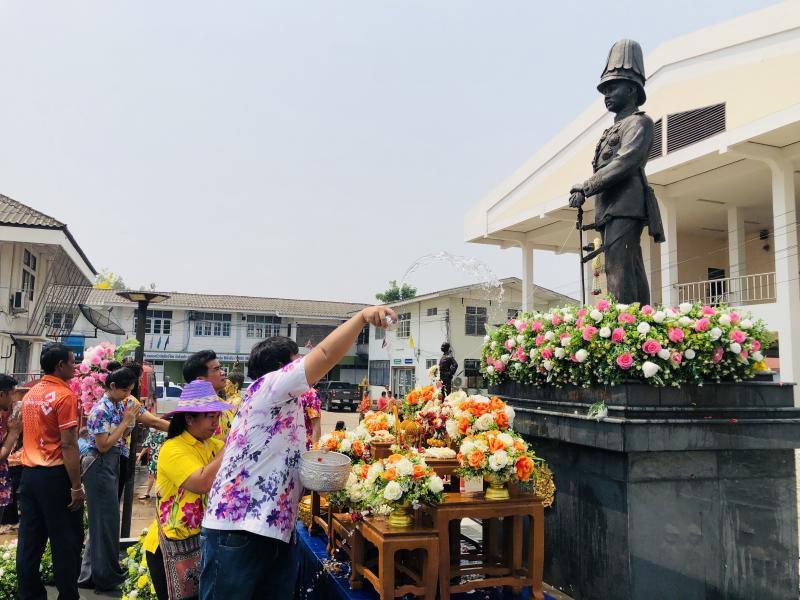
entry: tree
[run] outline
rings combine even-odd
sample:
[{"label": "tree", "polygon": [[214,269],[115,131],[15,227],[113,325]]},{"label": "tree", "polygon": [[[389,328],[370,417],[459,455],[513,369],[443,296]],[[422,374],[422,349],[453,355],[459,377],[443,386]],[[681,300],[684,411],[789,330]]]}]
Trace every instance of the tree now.
[{"label": "tree", "polygon": [[410,286],[406,283],[403,283],[402,287],[398,287],[396,279],[389,282],[389,287],[386,291],[376,294],[376,298],[383,303],[390,303],[413,298],[416,296],[417,289]]},{"label": "tree", "polygon": [[121,276],[117,275],[106,269],[101,269],[100,273],[96,275],[94,287],[98,289],[107,289],[122,290],[127,289],[127,287]]}]

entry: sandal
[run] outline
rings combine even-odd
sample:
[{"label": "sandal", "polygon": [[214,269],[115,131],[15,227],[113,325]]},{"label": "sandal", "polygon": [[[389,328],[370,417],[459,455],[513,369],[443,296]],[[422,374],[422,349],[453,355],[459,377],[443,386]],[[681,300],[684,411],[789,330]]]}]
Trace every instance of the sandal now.
[{"label": "sandal", "polygon": [[151,495],[149,494],[141,494],[143,495],[139,495],[138,498],[140,500],[147,500],[151,499]]}]

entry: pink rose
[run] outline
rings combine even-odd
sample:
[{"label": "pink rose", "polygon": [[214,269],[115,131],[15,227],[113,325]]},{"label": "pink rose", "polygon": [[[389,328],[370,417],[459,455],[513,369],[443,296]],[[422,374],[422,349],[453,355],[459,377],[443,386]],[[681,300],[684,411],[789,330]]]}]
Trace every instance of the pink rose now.
[{"label": "pink rose", "polygon": [[642,306],[640,310],[641,313],[645,315],[650,315],[654,313],[655,312],[652,306],[651,306],[647,304],[643,306]]},{"label": "pink rose", "polygon": [[489,356],[486,357],[486,362],[488,366],[492,366],[494,364],[494,360],[493,357]]},{"label": "pink rose", "polygon": [[496,361],[494,365],[495,371],[498,373],[502,373],[505,369],[505,364],[501,361]]},{"label": "pink rose", "polygon": [[565,338],[570,338],[571,336],[572,335],[566,332],[562,332],[559,337],[562,341]]},{"label": "pink rose", "polygon": [[759,351],[762,347],[761,343],[757,340],[752,340],[751,345],[752,352],[753,351]]},{"label": "pink rose", "polygon": [[732,332],[730,336],[731,340],[735,342],[740,344],[744,342],[746,338],[746,334],[742,331],[737,329]]},{"label": "pink rose", "polygon": [[633,324],[635,322],[635,318],[632,314],[628,313],[621,313],[618,317],[618,322],[621,323]]},{"label": "pink rose", "polygon": [[541,331],[542,327],[543,327],[540,321],[534,321],[532,325],[532,331],[537,332]]},{"label": "pink rose", "polygon": [[711,360],[712,364],[718,364],[722,359],[724,352],[723,348],[721,346],[717,346],[714,350]]},{"label": "pink rose", "polygon": [[100,357],[98,355],[94,355],[91,360],[92,365],[99,366],[101,361]]},{"label": "pink rose", "polygon": [[612,332],[611,338],[614,343],[619,343],[623,341],[625,336],[625,331],[621,328],[615,328]]},{"label": "pink rose", "polygon": [[739,355],[743,360],[747,360],[749,356],[749,352],[746,350],[742,350]]},{"label": "pink rose", "polygon": [[682,342],[685,336],[684,331],[680,328],[675,327],[671,328],[668,334],[669,339],[674,343]]},{"label": "pink rose", "polygon": [[588,310],[585,308],[581,308],[583,309],[579,309],[578,313],[577,313],[579,317],[584,317],[588,314]]},{"label": "pink rose", "polygon": [[527,355],[523,349],[522,346],[518,346],[516,354],[516,357],[519,362],[526,362],[527,356]]},{"label": "pink rose", "polygon": [[105,383],[106,379],[107,379],[108,375],[107,373],[100,373],[97,378],[100,382]]},{"label": "pink rose", "polygon": [[89,366],[82,362],[79,366],[78,368],[80,372],[84,374],[88,373],[90,369]]},{"label": "pink rose", "polygon": [[575,327],[577,328],[575,329],[579,329],[583,326],[584,322],[584,317],[581,317],[577,319]]},{"label": "pink rose", "polygon": [[528,326],[528,323],[522,320],[517,328],[517,329],[520,333],[526,330]]},{"label": "pink rose", "polygon": [[731,312],[729,315],[732,323],[733,322],[734,323],[739,321],[740,320],[740,316],[739,314],[735,312]]},{"label": "pink rose", "polygon": [[599,300],[596,304],[596,309],[600,311],[604,311],[608,309],[610,306],[610,302],[607,300],[602,299],[604,300]]},{"label": "pink rose", "polygon": [[706,305],[702,307],[702,314],[707,316],[711,316],[715,314],[716,314],[716,312],[714,308],[708,305]]},{"label": "pink rose", "polygon": [[513,319],[509,319],[507,323],[508,325],[512,325],[512,327],[515,323],[515,319],[511,318]]},{"label": "pink rose", "polygon": [[630,352],[625,352],[618,356],[616,360],[616,364],[622,369],[627,370],[631,368],[633,364],[633,357]]},{"label": "pink rose", "polygon": [[107,359],[103,359],[102,361],[101,359],[100,365],[101,369],[102,369],[106,370],[108,366],[109,361]]},{"label": "pink rose", "polygon": [[512,351],[514,347],[515,343],[512,339],[508,339],[504,344],[505,348],[510,351]]},{"label": "pink rose", "polygon": [[696,321],[695,326],[694,324],[694,329],[699,332],[703,332],[707,330],[710,325],[710,320],[704,317]]},{"label": "pink rose", "polygon": [[596,327],[590,325],[585,327],[582,332],[582,336],[585,341],[590,341],[597,331]]},{"label": "pink rose", "polygon": [[541,353],[542,358],[550,360],[553,356],[553,350],[549,347],[542,350]]},{"label": "pink rose", "polygon": [[671,358],[672,362],[676,364],[676,365],[681,363],[683,358],[683,356],[681,352],[673,352],[671,356]]},{"label": "pink rose", "polygon": [[535,339],[535,344],[538,348],[539,347],[544,343],[545,339],[543,335],[537,335]]},{"label": "pink rose", "polygon": [[551,319],[551,324],[556,327],[561,324],[561,318],[557,315],[553,315]]},{"label": "pink rose", "polygon": [[644,352],[648,354],[653,355],[657,354],[662,348],[659,342],[653,339],[649,339],[643,343],[642,348]]}]

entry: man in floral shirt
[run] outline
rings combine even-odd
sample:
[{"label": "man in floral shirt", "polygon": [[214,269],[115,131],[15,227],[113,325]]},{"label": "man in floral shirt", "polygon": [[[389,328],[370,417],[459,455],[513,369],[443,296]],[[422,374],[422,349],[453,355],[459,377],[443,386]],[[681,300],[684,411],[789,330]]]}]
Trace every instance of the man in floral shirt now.
[{"label": "man in floral shirt", "polygon": [[297,343],[280,335],[260,342],[252,349],[248,363],[248,375],[254,380],[232,424],[223,461],[210,492],[203,522],[201,599],[260,598],[268,597],[289,599],[294,595],[294,584],[291,545],[299,500],[302,491],[299,479],[299,462],[306,443],[304,411],[300,396],[325,375],[350,350],[366,323],[385,328],[387,315],[395,322],[397,318],[392,309],[370,306],[339,327],[301,360]]}]

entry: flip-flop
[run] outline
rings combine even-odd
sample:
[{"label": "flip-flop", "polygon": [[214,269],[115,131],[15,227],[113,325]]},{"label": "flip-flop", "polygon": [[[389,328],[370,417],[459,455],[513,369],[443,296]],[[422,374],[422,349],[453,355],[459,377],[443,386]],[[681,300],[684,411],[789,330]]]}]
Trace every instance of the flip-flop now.
[{"label": "flip-flop", "polygon": [[151,498],[151,496],[150,494],[147,494],[143,495],[139,495],[138,498],[140,500],[147,500]]}]

